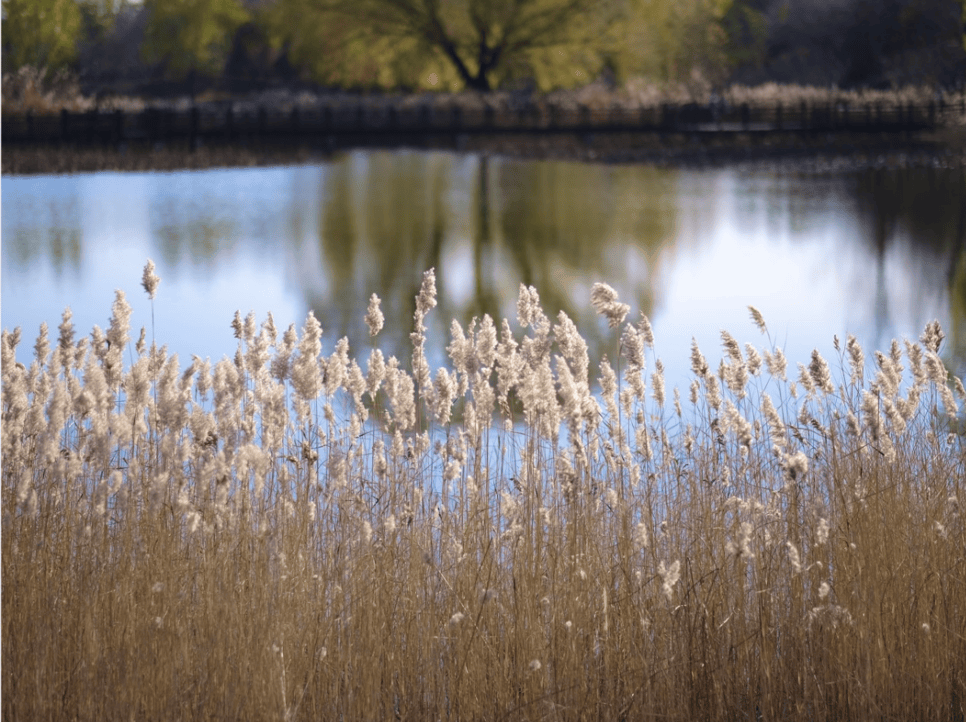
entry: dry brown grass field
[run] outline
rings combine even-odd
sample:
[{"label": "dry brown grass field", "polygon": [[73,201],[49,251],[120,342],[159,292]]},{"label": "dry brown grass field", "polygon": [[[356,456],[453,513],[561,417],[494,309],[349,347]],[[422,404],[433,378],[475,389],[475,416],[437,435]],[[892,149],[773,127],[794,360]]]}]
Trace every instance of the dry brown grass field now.
[{"label": "dry brown grass field", "polygon": [[[29,365],[18,363],[19,328],[2,336],[2,698],[4,719],[189,720],[870,720],[962,720],[966,703],[966,473],[961,381],[949,376],[940,357],[943,330],[931,323],[920,338],[867,354],[852,337],[836,343],[838,358],[789,363],[753,308],[762,343],[742,345],[724,332],[720,362],[692,347],[690,387],[666,390],[648,319],[630,317],[609,286],[597,284],[589,300],[613,330],[612,356],[591,369],[585,343],[568,317],[546,318],[533,288],[521,288],[516,322],[452,323],[445,367],[429,367],[425,320],[435,305],[435,277],[428,271],[415,306],[411,359],[384,358],[378,345],[382,316],[375,296],[365,319],[373,336],[370,349],[322,348],[320,327],[311,314],[300,331],[236,315],[237,354],[214,363],[194,357],[186,367],[151,340],[154,329],[132,334],[130,306],[118,291],[109,328],[78,337],[67,311],[53,340],[43,327]],[[150,263],[141,282],[152,299],[159,285]]]}]

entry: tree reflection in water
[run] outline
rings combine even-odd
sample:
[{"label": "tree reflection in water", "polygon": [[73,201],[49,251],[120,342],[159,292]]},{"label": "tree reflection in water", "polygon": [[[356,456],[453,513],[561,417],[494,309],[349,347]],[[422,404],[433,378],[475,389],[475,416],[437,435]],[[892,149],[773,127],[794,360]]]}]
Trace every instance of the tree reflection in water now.
[{"label": "tree reflection in water", "polygon": [[[727,304],[746,321],[745,307],[733,298],[707,301],[737,285],[757,306],[766,287],[754,275],[779,277],[778,293],[815,286],[791,260],[804,254],[836,298],[790,298],[781,305],[809,307],[786,318],[768,317],[773,329],[828,314],[829,337],[862,327],[863,343],[883,347],[895,333],[916,333],[937,314],[947,327],[946,362],[962,371],[966,353],[966,177],[961,169],[876,170],[821,174],[736,168],[690,171],[410,151],[358,151],[317,166],[162,174],[95,174],[89,176],[3,179],[3,326],[35,333],[38,313],[53,327],[68,302],[81,328],[86,314],[103,325],[106,304],[85,310],[85,289],[131,288],[147,255],[157,260],[169,297],[158,313],[182,314],[166,326],[186,338],[166,340],[185,357],[199,346],[230,356],[234,349],[227,332],[222,345],[204,347],[212,335],[193,337],[186,316],[218,315],[206,328],[224,330],[235,310],[288,308],[299,326],[310,307],[322,323],[329,344],[345,335],[356,349],[371,343],[362,320],[371,292],[381,296],[388,323],[379,340],[384,352],[408,359],[414,299],[424,270],[436,267],[440,306],[428,317],[437,356],[445,352],[451,318],[465,325],[475,316],[515,319],[519,284],[535,285],[549,316],[565,310],[588,340],[592,358],[617,354],[616,342],[588,305],[591,285],[601,279],[616,288],[622,299],[654,320],[660,350],[671,351],[680,339],[662,339],[661,322],[688,327],[682,353],[699,323],[728,325],[732,316],[702,317],[674,310],[680,300],[698,297],[714,314]],[[225,289],[217,299],[175,303],[215,284]],[[697,268],[720,256],[733,267]]]},{"label": "tree reflection in water", "polygon": [[441,300],[433,316],[444,334],[453,317],[464,324],[486,312],[496,319],[514,318],[518,284],[535,285],[549,315],[564,310],[598,343],[600,330],[587,300],[591,283],[606,278],[643,313],[652,313],[662,252],[673,243],[675,228],[675,172],[665,170],[566,163],[512,161],[484,156],[468,157],[440,154],[353,154],[326,170],[320,182],[319,222],[317,280],[305,279],[308,301],[328,330],[365,344],[358,315],[371,291],[381,295],[395,352],[405,355],[415,296],[423,269],[436,267]]}]

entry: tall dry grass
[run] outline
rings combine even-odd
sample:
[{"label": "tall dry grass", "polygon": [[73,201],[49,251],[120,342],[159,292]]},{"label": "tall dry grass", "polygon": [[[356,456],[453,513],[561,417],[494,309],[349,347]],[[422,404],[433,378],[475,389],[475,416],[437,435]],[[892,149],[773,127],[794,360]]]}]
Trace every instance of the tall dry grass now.
[{"label": "tall dry grass", "polygon": [[121,110],[137,112],[145,108],[144,100],[134,97],[113,96],[98,98],[83,95],[77,74],[65,69],[50,71],[45,67],[27,65],[15,71],[4,73],[2,77],[2,113],[26,113],[51,114],[66,110],[74,112]]},{"label": "tall dry grass", "polygon": [[[2,696],[4,719],[203,720],[438,719],[962,719],[966,700],[966,456],[958,407],[966,395],[940,361],[941,328],[930,323],[919,342],[898,343],[868,359],[851,337],[831,367],[818,353],[794,371],[755,310],[763,345],[743,347],[724,332],[722,362],[712,366],[695,345],[691,388],[666,391],[648,320],[626,321],[628,309],[605,284],[595,286],[591,301],[613,328],[615,356],[591,370],[585,343],[568,317],[546,318],[534,288],[521,288],[517,329],[486,317],[465,329],[453,322],[448,367],[432,370],[426,358],[425,318],[435,304],[435,278],[428,272],[416,304],[411,362],[384,358],[376,344],[383,319],[375,297],[365,318],[375,342],[353,356],[345,341],[323,351],[319,325],[310,313],[301,332],[235,316],[238,353],[215,364],[194,357],[186,369],[162,347],[130,338],[131,309],[118,291],[109,327],[77,339],[67,311],[53,344],[43,327],[29,367],[16,361],[20,330],[2,333]],[[150,263],[141,282],[153,299],[158,280]]]}]

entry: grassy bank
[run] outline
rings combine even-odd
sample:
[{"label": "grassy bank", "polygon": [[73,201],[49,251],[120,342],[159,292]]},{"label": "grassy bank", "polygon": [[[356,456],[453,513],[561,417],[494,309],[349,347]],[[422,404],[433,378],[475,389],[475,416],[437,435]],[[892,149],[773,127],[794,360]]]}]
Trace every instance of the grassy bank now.
[{"label": "grassy bank", "polygon": [[[612,90],[596,82],[578,90],[537,95],[504,92],[406,95],[374,95],[266,93],[245,98],[213,97],[198,101],[223,108],[230,101],[239,113],[265,105],[289,113],[294,108],[309,111],[341,102],[378,114],[390,107],[400,114],[432,106],[445,116],[456,106],[470,114],[488,107],[502,117],[512,118],[524,108],[556,107],[570,113],[581,107],[605,115],[610,108],[636,111],[659,108],[663,104],[712,103],[773,109],[780,102],[791,108],[803,104],[862,106],[943,103],[942,128],[931,133],[795,132],[691,134],[678,133],[512,134],[441,134],[412,141],[422,147],[523,157],[622,163],[647,163],[667,166],[732,164],[737,162],[796,163],[807,165],[868,167],[943,166],[966,167],[966,107],[963,94],[913,87],[884,91],[856,91],[771,84],[752,88],[735,86],[714,95],[707,87],[657,86],[633,81],[623,88]],[[3,174],[69,173],[108,170],[118,171],[175,170],[220,167],[266,166],[318,162],[338,150],[336,137],[326,141],[226,144],[217,141],[191,152],[186,141],[164,145],[126,143],[121,147],[29,146],[5,145],[1,158]],[[93,99],[46,96],[26,92],[10,93],[4,112],[57,111],[57,102],[72,109],[96,109]],[[149,102],[135,97],[105,100],[102,108],[142,109],[151,106],[187,111],[189,99]]]},{"label": "grassy bank", "polygon": [[110,148],[56,147],[5,147],[0,159],[3,174],[17,175],[60,174],[105,171],[126,171],[131,172],[199,170],[215,168],[248,167],[266,167],[321,162],[330,154],[306,148],[255,148],[224,146],[203,147],[192,151],[186,147],[164,147],[154,148],[132,145],[121,150]]},{"label": "grassy bank", "polygon": [[[682,134],[597,134],[592,136],[528,134],[468,137],[460,142],[425,142],[420,148],[498,155],[503,157],[613,163],[641,163],[667,167],[709,167],[747,163],[790,166],[797,168],[825,168],[844,169],[928,167],[966,167],[966,133],[951,129],[940,132],[900,138],[890,135],[839,134],[834,137],[788,133],[759,136],[738,133],[715,138],[690,136]],[[303,146],[210,145],[192,151],[185,147],[128,147],[124,149],[64,147],[5,147],[0,160],[4,175],[60,174],[105,171],[172,171],[240,167],[263,167],[319,163],[331,158],[338,148]]]},{"label": "grassy bank", "polygon": [[[215,364],[196,358],[185,368],[152,343],[151,327],[132,342],[130,308],[119,291],[108,328],[78,339],[66,312],[53,344],[43,328],[30,367],[15,362],[21,331],[4,331],[2,340],[3,710],[10,719],[645,719],[960,719],[966,702],[966,456],[959,407],[966,393],[939,360],[943,332],[931,323],[920,338],[868,355],[849,337],[830,364],[818,354],[791,366],[754,308],[761,343],[742,345],[723,331],[723,360],[709,362],[695,345],[689,389],[666,389],[648,321],[633,320],[608,286],[595,284],[590,301],[613,329],[613,357],[590,369],[585,344],[567,316],[545,317],[536,290],[521,287],[517,322],[452,324],[448,367],[431,370],[425,356],[425,318],[435,305],[435,277],[428,271],[415,306],[412,360],[385,359],[377,347],[383,319],[375,296],[365,319],[374,340],[370,349],[321,349],[319,326],[311,314],[300,332],[236,315],[237,354]],[[149,264],[142,283],[153,299],[158,280]]]}]

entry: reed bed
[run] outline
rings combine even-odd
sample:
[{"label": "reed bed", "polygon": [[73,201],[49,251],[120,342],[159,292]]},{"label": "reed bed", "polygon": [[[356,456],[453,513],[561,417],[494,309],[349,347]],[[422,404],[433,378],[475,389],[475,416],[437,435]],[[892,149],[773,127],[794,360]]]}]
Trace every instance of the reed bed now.
[{"label": "reed bed", "polygon": [[[530,104],[550,104],[570,110],[583,106],[597,110],[617,108],[637,110],[663,105],[725,103],[737,106],[745,103],[754,107],[798,104],[803,102],[819,105],[838,104],[927,105],[931,102],[961,109],[966,98],[966,91],[927,85],[904,85],[886,89],[825,87],[769,82],[753,86],[735,84],[718,86],[699,78],[690,83],[656,82],[644,77],[633,77],[620,84],[599,79],[577,88],[540,93],[533,89],[503,90],[481,93],[475,91],[414,93],[384,92],[363,93],[342,91],[311,92],[306,90],[274,89],[236,96],[222,92],[208,91],[195,98],[184,96],[169,99],[114,95],[99,97],[83,95],[77,75],[65,70],[49,73],[45,67],[26,66],[3,75],[3,113],[53,114],[63,110],[78,112],[123,110],[132,113],[155,107],[186,112],[197,104],[230,102],[240,110],[270,107],[289,112],[294,108],[306,110],[326,106],[363,104],[371,110],[384,110],[389,106],[406,113],[428,106],[446,111],[455,106],[470,112],[481,112],[488,107],[498,112],[514,112]],[[949,113],[950,124],[961,125],[966,121],[963,111]]]},{"label": "reed bed", "polygon": [[83,95],[77,74],[65,69],[49,72],[47,67],[27,65],[11,72],[4,73],[2,77],[2,113],[18,113],[33,112],[43,114],[50,114],[66,110],[75,112],[121,110],[130,112],[143,110],[146,104],[141,98],[120,96],[96,97]]},{"label": "reed bed", "polygon": [[[435,304],[435,277],[429,271],[416,301],[411,360],[385,358],[377,345],[383,317],[374,296],[365,319],[373,338],[370,349],[322,348],[320,325],[310,313],[301,331],[235,315],[237,353],[216,363],[194,357],[185,369],[144,331],[131,340],[131,308],[118,290],[108,328],[77,339],[68,309],[53,343],[43,327],[29,367],[16,361],[20,329],[2,334],[2,696],[4,719],[194,720],[747,719],[962,719],[966,700],[966,451],[960,407],[966,393],[940,360],[942,329],[930,323],[918,342],[897,342],[870,357],[849,337],[832,366],[818,354],[792,367],[753,308],[762,344],[742,346],[726,332],[716,366],[694,345],[690,387],[666,390],[648,319],[634,320],[609,286],[596,284],[590,301],[613,329],[613,356],[591,370],[586,345],[568,317],[546,318],[535,289],[521,287],[516,325],[484,318],[464,329],[454,321],[444,367],[429,367],[425,320]],[[141,283],[153,300],[159,280],[149,262]]]}]

